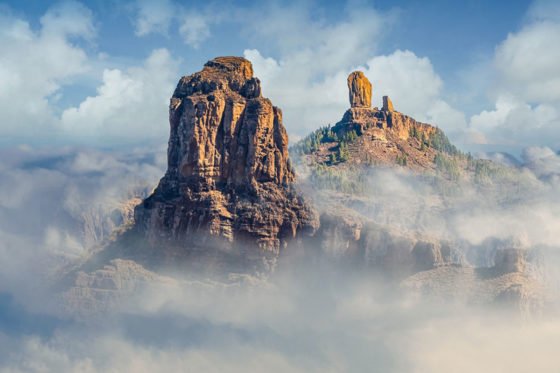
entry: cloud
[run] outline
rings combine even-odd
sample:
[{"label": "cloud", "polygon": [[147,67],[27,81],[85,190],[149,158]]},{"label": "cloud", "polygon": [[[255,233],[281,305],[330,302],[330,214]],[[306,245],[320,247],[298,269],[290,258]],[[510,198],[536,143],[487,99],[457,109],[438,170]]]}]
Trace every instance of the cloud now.
[{"label": "cloud", "polygon": [[96,35],[96,31],[93,25],[93,16],[91,10],[80,3],[72,1],[66,1],[58,4],[50,8],[45,15],[41,17],[40,22],[42,26],[42,34],[47,36],[70,37],[80,37],[91,41]]},{"label": "cloud", "polygon": [[364,72],[374,84],[374,96],[378,97],[379,106],[381,106],[380,96],[389,95],[396,109],[421,121],[425,121],[441,127],[452,135],[464,128],[466,124],[464,114],[447,103],[442,93],[443,85],[443,80],[435,71],[431,62],[427,57],[418,57],[413,52],[398,50],[389,55],[377,56],[367,61],[367,68]]},{"label": "cloud", "polygon": [[506,39],[496,47],[493,69],[496,79],[489,94],[495,103],[493,108],[472,116],[469,125],[471,129],[484,135],[490,144],[507,144],[518,149],[528,146],[545,145],[560,149],[560,113],[558,109],[560,102],[560,72],[557,62],[560,58],[560,49],[552,47],[560,43],[560,6],[557,2],[547,1],[537,1],[531,7],[528,13],[526,22],[520,30],[509,34]]},{"label": "cloud", "polygon": [[[87,246],[81,232],[88,225],[82,220],[106,216],[97,211],[129,197],[139,183],[155,184],[165,169],[165,149],[139,149],[128,152],[106,152],[69,149],[48,150],[24,147],[0,154],[0,200],[0,325],[18,325],[0,329],[0,371],[183,371],[185,367],[198,371],[362,371],[374,368],[384,372],[495,371],[523,372],[533,365],[544,371],[554,370],[559,326],[558,318],[525,320],[517,315],[491,308],[479,308],[436,301],[427,296],[413,297],[385,281],[383,277],[347,273],[342,266],[293,266],[272,275],[267,282],[254,279],[226,285],[203,279],[192,281],[175,276],[174,280],[150,285],[128,298],[123,296],[118,311],[105,313],[102,318],[82,323],[61,319],[59,314],[47,307],[57,295],[53,289],[41,286],[49,280],[38,275],[61,264],[57,261],[51,262],[53,254],[60,260],[67,260],[84,253]],[[433,200],[437,193],[431,181],[420,182],[414,175],[378,169],[372,176],[370,189],[375,191],[374,208],[366,208],[373,219],[384,211],[391,225],[447,234],[477,242],[489,237],[526,236],[529,244],[553,244],[557,249],[560,207],[555,180],[538,180],[531,169],[555,170],[559,158],[551,149],[535,148],[526,151],[526,166],[533,183],[500,208],[501,190],[470,191],[466,182],[459,203],[450,206],[451,215],[442,214]]]},{"label": "cloud", "polygon": [[96,138],[104,138],[120,139],[124,141],[151,139],[163,139],[168,135],[167,116],[168,99],[176,82],[178,74],[178,64],[166,49],[153,50],[142,66],[130,67],[125,70],[117,69],[104,69],[103,74],[102,85],[97,88],[97,95],[88,97],[77,106],[65,109],[61,116],[61,127],[70,134],[76,137],[95,141]]},{"label": "cloud", "polygon": [[134,17],[135,32],[137,36],[145,36],[151,34],[160,34],[165,36],[169,36],[169,31],[171,27],[178,23],[178,32],[184,43],[195,49],[199,48],[199,46],[211,36],[211,26],[216,23],[221,19],[221,15],[224,5],[220,5],[219,8],[210,3],[202,7],[196,6],[192,3],[185,7],[182,3],[169,0],[162,1],[146,0],[137,0],[133,8],[134,12]]},{"label": "cloud", "polygon": [[384,29],[390,22],[391,17],[382,15],[370,7],[361,7],[360,11],[348,9],[334,22],[330,23],[323,19],[312,16],[317,9],[310,3],[294,3],[281,7],[273,3],[268,3],[247,11],[252,21],[242,25],[244,33],[256,42],[267,46],[266,50],[274,51],[275,57],[263,55],[260,49],[248,49],[244,51],[244,56],[252,61],[256,76],[263,81],[263,93],[284,111],[284,122],[289,132],[300,137],[321,126],[338,121],[347,107],[346,75],[352,67],[360,63],[377,48],[378,40]]},{"label": "cloud", "polygon": [[533,22],[525,26],[517,33],[509,34],[505,41],[500,44],[496,51],[495,64],[503,85],[502,89],[506,90],[520,99],[530,102],[547,103],[560,101],[560,72],[556,63],[560,58],[560,49],[551,47],[560,43],[560,22],[554,22],[546,20]]},{"label": "cloud", "polygon": [[526,167],[527,167],[539,177],[553,178],[560,179],[560,155],[548,147],[530,147],[525,149],[522,154],[522,158]]},{"label": "cloud", "polygon": [[2,150],[0,158],[3,171],[0,175],[0,266],[0,293],[9,292],[18,301],[32,309],[41,309],[46,312],[52,298],[47,290],[48,278],[63,265],[83,255],[95,245],[103,241],[124,218],[128,208],[122,204],[134,197],[145,197],[163,174],[166,160],[164,149],[139,149],[122,153],[67,149],[42,149],[27,148],[21,149]]},{"label": "cloud", "polygon": [[179,28],[179,33],[183,39],[185,43],[189,45],[194,48],[198,48],[203,41],[207,40],[210,36],[210,32],[209,19],[203,15],[195,13],[192,13],[185,16],[185,18]]},{"label": "cloud", "polygon": [[347,275],[334,279],[317,272],[290,284],[280,283],[275,287],[220,288],[208,286],[198,293],[191,291],[196,285],[178,287],[175,292],[167,293],[168,289],[153,289],[165,306],[154,304],[150,298],[151,292],[143,293],[141,303],[131,312],[105,315],[101,323],[60,325],[45,335],[30,333],[10,335],[0,334],[0,345],[5,353],[0,359],[0,368],[9,371],[122,371],[129,372],[175,371],[239,372],[264,370],[274,372],[325,372],[377,370],[385,372],[484,372],[507,371],[511,373],[524,372],[536,366],[540,371],[554,371],[557,341],[560,324],[557,319],[528,321],[514,315],[490,309],[463,309],[446,304],[412,300],[398,301],[388,292],[379,291],[379,285],[365,279]]},{"label": "cloud", "polygon": [[51,104],[61,92],[61,88],[90,68],[86,52],[70,39],[79,39],[92,40],[95,36],[91,12],[79,3],[70,2],[50,8],[40,21],[41,27],[35,32],[27,21],[6,14],[0,15],[0,43],[2,47],[0,51],[0,79],[3,83],[0,88],[0,111],[2,118],[0,125],[0,133],[4,136],[36,136],[48,134],[55,120],[56,114]]},{"label": "cloud", "polygon": [[170,24],[174,16],[173,3],[168,0],[137,0],[134,5],[134,10],[136,13],[136,17],[134,21],[136,35],[143,36],[153,33],[158,33],[164,35],[168,35]]},{"label": "cloud", "polygon": [[331,74],[326,72],[331,70],[330,66],[314,81],[309,78],[308,72],[295,71],[301,68],[305,71],[305,64],[296,58],[287,57],[278,61],[270,57],[264,58],[258,50],[247,50],[243,53],[254,65],[255,74],[263,81],[264,94],[269,97],[284,110],[285,124],[290,132],[301,136],[320,126],[337,122],[349,106],[346,82],[347,75],[354,69],[362,70],[373,84],[373,106],[381,107],[381,96],[390,95],[397,110],[421,120],[436,124],[452,133],[463,130],[466,125],[464,114],[447,103],[442,96],[442,79],[434,70],[428,57],[419,57],[410,51],[396,51],[389,55],[375,56],[367,60],[363,66],[355,66],[342,64]]}]

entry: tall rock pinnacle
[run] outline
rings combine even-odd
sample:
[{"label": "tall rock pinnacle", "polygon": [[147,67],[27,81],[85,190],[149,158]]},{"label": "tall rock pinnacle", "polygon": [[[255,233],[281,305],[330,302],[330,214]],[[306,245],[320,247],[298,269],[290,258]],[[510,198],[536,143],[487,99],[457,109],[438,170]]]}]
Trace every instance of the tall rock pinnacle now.
[{"label": "tall rock pinnacle", "polygon": [[168,169],[155,191],[134,211],[137,228],[144,233],[154,247],[172,246],[184,251],[195,250],[208,252],[214,257],[220,252],[244,260],[250,257],[257,260],[274,261],[281,247],[301,232],[314,231],[317,224],[313,211],[296,192],[292,185],[295,175],[288,159],[288,137],[282,122],[282,111],[273,105],[269,99],[262,97],[259,78],[253,77],[252,63],[241,57],[218,57],[206,63],[202,71],[180,79],[170,102],[170,135],[168,149]]},{"label": "tall rock pinnacle", "polygon": [[356,71],[351,73],[348,77],[347,81],[349,92],[349,98],[351,107],[371,107],[372,85],[365,75],[360,71]]},{"label": "tall rock pinnacle", "polygon": [[215,188],[221,184],[238,186],[253,185],[257,182],[271,181],[277,184],[285,184],[294,181],[294,174],[288,163],[288,140],[286,131],[282,124],[282,112],[267,99],[262,97],[259,79],[254,77],[251,63],[243,58],[231,57],[220,57],[206,63],[202,72],[181,79],[171,99],[170,110],[171,132],[168,151],[168,173],[178,180],[187,181],[199,188]]},{"label": "tall rock pinnacle", "polygon": [[383,96],[383,103],[382,110],[388,112],[393,112],[394,110],[393,104],[389,96]]}]

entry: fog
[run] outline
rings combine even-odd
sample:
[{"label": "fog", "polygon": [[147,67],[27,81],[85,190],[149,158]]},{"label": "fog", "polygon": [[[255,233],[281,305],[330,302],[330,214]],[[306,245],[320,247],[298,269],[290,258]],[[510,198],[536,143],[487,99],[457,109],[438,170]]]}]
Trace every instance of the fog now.
[{"label": "fog", "polygon": [[[160,274],[160,280],[145,286],[112,311],[87,319],[75,319],[57,311],[54,291],[47,285],[58,269],[101,245],[120,222],[113,210],[128,199],[147,195],[165,171],[165,153],[163,147],[154,149],[98,150],[19,148],[5,151],[0,158],[0,359],[0,372],[105,372],[202,371],[208,372],[275,371],[488,372],[558,371],[557,355],[560,344],[560,318],[556,309],[537,315],[520,314],[518,310],[499,307],[474,305],[417,296],[382,278],[357,271],[340,270],[335,264],[296,266],[279,270],[266,279],[243,275],[226,284],[203,278],[197,281]],[[560,157],[546,148],[527,148],[517,171],[524,181],[515,194],[504,195],[499,187],[482,190],[466,185],[452,197],[440,198],[438,186],[402,172],[386,170],[372,173],[367,181],[376,198],[363,213],[380,224],[478,245],[492,238],[512,241],[524,248],[537,248],[543,252],[548,283],[557,283],[559,265],[555,258],[560,246],[560,200],[559,191]],[[313,203],[321,204],[321,194],[316,194]]]}]

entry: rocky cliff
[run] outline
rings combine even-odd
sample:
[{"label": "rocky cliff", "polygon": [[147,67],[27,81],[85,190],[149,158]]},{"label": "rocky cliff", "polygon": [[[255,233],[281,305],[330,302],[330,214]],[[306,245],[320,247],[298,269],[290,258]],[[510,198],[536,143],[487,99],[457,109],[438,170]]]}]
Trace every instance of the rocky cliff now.
[{"label": "rocky cliff", "polygon": [[234,57],[220,57],[207,62],[202,71],[181,78],[171,99],[169,111],[170,133],[168,149],[168,169],[152,195],[135,209],[136,230],[146,237],[155,250],[161,247],[173,247],[180,252],[204,251],[204,256],[222,254],[259,263],[263,261],[266,267],[273,266],[281,248],[298,235],[315,232],[317,220],[312,210],[292,186],[296,176],[289,162],[287,133],[282,123],[282,111],[261,95],[260,79],[254,77],[251,63],[244,58]]},{"label": "rocky cliff", "polygon": [[396,110],[389,96],[383,96],[383,108],[372,107],[372,85],[362,72],[354,71],[347,77],[350,107],[344,114],[340,121],[331,127],[322,127],[294,146],[295,153],[304,154],[305,162],[312,164],[323,164],[336,167],[341,166],[364,165],[405,166],[409,169],[420,172],[435,171],[437,167],[435,160],[439,153],[455,153],[456,149],[449,142],[441,130],[432,125],[420,122]]}]

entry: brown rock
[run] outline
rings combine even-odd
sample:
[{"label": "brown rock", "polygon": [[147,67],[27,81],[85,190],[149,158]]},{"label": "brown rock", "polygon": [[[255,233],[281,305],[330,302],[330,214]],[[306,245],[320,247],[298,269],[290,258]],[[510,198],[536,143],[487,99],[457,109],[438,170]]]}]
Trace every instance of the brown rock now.
[{"label": "brown rock", "polygon": [[282,113],[269,99],[262,97],[259,78],[253,77],[251,63],[241,57],[220,57],[206,63],[201,72],[181,78],[170,102],[170,134],[168,152],[168,169],[155,191],[135,211],[136,228],[146,236],[152,246],[174,254],[195,250],[211,257],[225,253],[239,261],[274,262],[281,248],[291,239],[303,231],[313,232],[317,225],[317,219],[312,210],[292,186],[295,176],[288,159],[288,137],[282,122]]},{"label": "brown rock", "polygon": [[371,85],[362,72],[353,72],[348,78],[349,95],[351,106],[345,113],[340,121],[334,125],[331,129],[338,139],[353,139],[352,145],[347,147],[347,152],[343,161],[334,164],[330,163],[333,153],[338,157],[338,147],[333,147],[331,142],[320,143],[316,151],[308,157],[313,162],[327,163],[338,167],[372,165],[381,166],[394,166],[398,161],[401,166],[417,172],[433,172],[435,155],[441,151],[429,146],[430,140],[439,130],[434,126],[417,121],[413,118],[394,110],[392,102],[388,96],[383,96],[383,105],[381,109],[370,107],[371,99]]},{"label": "brown rock", "polygon": [[371,108],[372,85],[364,74],[360,71],[355,71],[348,76],[347,81],[349,92],[349,98],[351,107],[364,107]]},{"label": "brown rock", "polygon": [[382,110],[385,111],[389,112],[393,112],[394,110],[393,104],[391,100],[388,96],[383,96],[383,106]]}]

